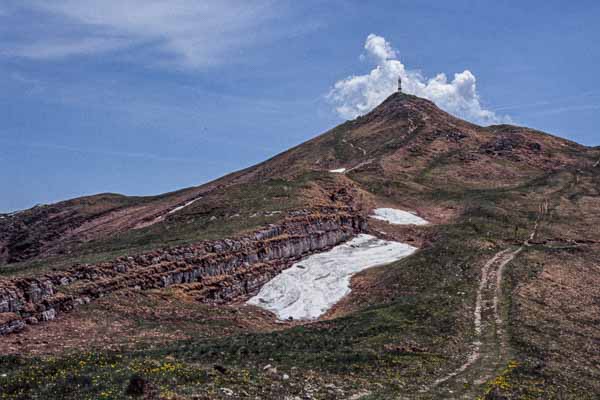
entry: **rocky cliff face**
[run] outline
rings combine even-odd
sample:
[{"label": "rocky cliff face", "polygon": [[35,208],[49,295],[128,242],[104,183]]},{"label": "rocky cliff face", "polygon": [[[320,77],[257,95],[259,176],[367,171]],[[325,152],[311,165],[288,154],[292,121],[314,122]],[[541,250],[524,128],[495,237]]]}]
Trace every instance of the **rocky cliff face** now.
[{"label": "rocky cliff face", "polygon": [[222,302],[256,292],[266,282],[297,259],[317,251],[321,251],[347,240],[356,234],[366,229],[366,221],[350,208],[319,208],[292,212],[281,224],[268,226],[242,238],[200,242],[193,245],[157,250],[133,257],[122,257],[113,261],[91,265],[77,265],[68,270],[33,278],[17,278],[0,281],[0,335],[22,330],[26,325],[54,319],[58,313],[69,311],[78,306],[115,291],[128,289],[143,290],[184,284],[184,289],[191,291],[198,300]]}]

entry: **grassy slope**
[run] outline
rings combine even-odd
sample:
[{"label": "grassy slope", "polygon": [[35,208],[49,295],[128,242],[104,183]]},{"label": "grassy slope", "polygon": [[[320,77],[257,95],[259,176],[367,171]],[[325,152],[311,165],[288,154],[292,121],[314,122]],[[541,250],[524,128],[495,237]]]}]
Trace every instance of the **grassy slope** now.
[{"label": "grassy slope", "polygon": [[[310,173],[293,180],[269,179],[262,182],[239,184],[213,191],[210,196],[199,200],[187,207],[167,217],[163,222],[141,229],[131,230],[102,239],[84,243],[70,253],[65,255],[11,264],[0,267],[0,276],[19,276],[42,273],[49,269],[66,268],[76,263],[93,263],[109,260],[122,255],[131,255],[162,247],[178,245],[200,241],[234,236],[278,220],[283,216],[285,211],[301,207],[305,203],[301,191],[306,189],[312,180],[325,182],[330,178],[326,175]],[[283,213],[271,213],[279,210]]]},{"label": "grassy slope", "polygon": [[[165,393],[171,391],[183,394],[204,393],[211,398],[222,384],[238,393],[242,391],[277,398],[285,393],[300,394],[304,389],[300,382],[314,381],[318,398],[337,398],[340,394],[330,394],[325,384],[334,383],[340,389],[350,393],[365,388],[373,393],[372,398],[388,398],[393,393],[410,393],[440,374],[461,362],[466,351],[465,344],[471,333],[470,315],[480,266],[484,260],[505,242],[514,240],[514,225],[528,226],[535,216],[535,208],[529,209],[526,201],[523,208],[513,206],[523,196],[508,191],[486,190],[475,192],[452,193],[448,200],[461,202],[467,205],[463,214],[456,223],[435,227],[431,233],[436,237],[432,246],[407,259],[389,266],[370,270],[371,278],[385,286],[385,299],[373,292],[372,305],[346,317],[278,332],[234,335],[219,339],[198,338],[172,343],[157,350],[148,347],[116,354],[102,352],[68,357],[41,363],[28,359],[13,362],[25,364],[11,369],[12,381],[19,388],[32,373],[48,377],[42,382],[33,384],[30,393],[44,393],[48,396],[59,395],[74,380],[80,383],[79,398],[97,398],[103,391],[121,395],[128,376],[140,371],[151,380],[162,386]],[[444,197],[446,193],[403,193],[391,193],[391,197],[412,195],[423,199]],[[211,369],[214,364],[225,365],[231,372],[226,376],[214,374]],[[267,364],[276,365],[280,372],[274,377],[261,368]],[[285,371],[291,378],[284,382],[280,377]],[[401,350],[408,346],[419,350]]]},{"label": "grassy slope", "polygon": [[[370,277],[385,287],[385,299],[373,292],[372,305],[343,318],[271,333],[234,334],[220,339],[201,337],[173,342],[158,349],[148,345],[116,353],[102,351],[47,359],[43,362],[26,358],[4,358],[1,369],[11,375],[10,384],[3,387],[6,398],[18,398],[21,390],[25,398],[34,393],[42,398],[63,396],[67,398],[124,398],[124,389],[131,374],[141,374],[158,386],[163,394],[201,395],[218,399],[221,387],[231,388],[235,392],[272,398],[307,393],[307,382],[312,382],[314,398],[341,398],[342,394],[369,390],[371,399],[386,399],[399,394],[416,393],[421,386],[461,363],[471,334],[471,311],[480,265],[495,251],[507,243],[524,239],[525,228],[515,235],[515,226],[529,226],[534,222],[537,202],[549,194],[544,188],[538,191],[517,188],[512,190],[465,191],[460,200],[468,205],[457,222],[434,228],[435,241],[432,246],[401,262],[367,271]],[[497,393],[500,388],[505,395],[517,398],[591,398],[598,389],[594,387],[594,372],[582,379],[578,368],[563,368],[571,363],[570,359],[554,359],[551,367],[540,367],[549,348],[555,346],[547,339],[560,340],[560,336],[552,335],[543,340],[534,334],[539,328],[519,326],[513,327],[513,362],[498,372],[498,378],[489,384],[488,393]],[[515,264],[512,270],[514,284],[535,278],[537,264],[526,261],[540,249],[534,248]],[[526,186],[530,189],[552,183],[552,177]],[[225,366],[229,372],[224,376],[211,368],[216,364]],[[262,368],[269,363],[279,370],[275,375]],[[443,198],[447,193],[428,193],[428,197]],[[552,321],[540,322],[545,330],[553,325]],[[454,201],[461,196],[455,191],[447,199]],[[44,376],[44,380],[34,380],[32,376]],[[284,373],[291,377],[287,381],[282,378]],[[522,328],[535,331],[523,333]],[[435,398],[425,394],[420,398]],[[562,184],[565,177],[556,179]],[[576,348],[577,341],[568,347]]]},{"label": "grassy slope", "polygon": [[[457,163],[452,154],[433,157],[420,174],[389,175],[367,169],[351,173],[349,177],[374,196],[390,202],[432,205],[452,205],[463,211],[452,223],[425,228],[432,243],[410,258],[394,264],[368,270],[361,275],[378,288],[358,310],[341,318],[273,332],[232,332],[220,338],[199,334],[158,346],[147,343],[114,352],[99,350],[40,358],[10,356],[1,359],[0,374],[6,372],[10,377],[0,383],[5,398],[123,398],[129,376],[140,374],[157,386],[164,397],[179,395],[200,398],[227,398],[219,388],[230,388],[240,397],[282,398],[286,395],[311,395],[319,399],[335,399],[366,390],[370,393],[365,399],[387,399],[402,395],[436,399],[435,394],[418,394],[421,387],[463,363],[472,333],[472,309],[481,266],[496,251],[524,240],[536,218],[539,202],[549,198],[556,210],[544,226],[546,236],[569,235],[575,224],[590,235],[594,225],[584,224],[585,216],[570,220],[583,196],[598,197],[597,172],[588,171],[578,181],[573,172],[538,174],[528,180],[499,188],[478,188],[443,179]],[[539,312],[549,315],[543,320],[524,306],[529,298],[522,285],[539,285],[542,259],[569,261],[569,255],[542,247],[530,248],[511,265],[509,284],[505,286],[506,300],[510,300],[511,358],[503,361],[506,368],[497,368],[497,378],[481,388],[481,396],[536,399],[557,398],[591,398],[600,391],[594,384],[597,371],[572,367],[568,356],[551,350],[564,344],[583,360],[585,345],[594,334],[561,336],[564,319],[548,317],[565,313],[560,307],[542,305]],[[225,235],[247,228],[230,215],[295,207],[298,194],[312,181],[331,183],[321,174],[309,174],[287,180],[259,180],[264,183],[237,186],[209,203],[197,202],[173,221],[173,242]],[[132,246],[161,241],[171,232],[160,225],[106,242],[95,243],[91,251],[107,256],[122,243]],[[337,162],[356,162],[359,152],[345,145],[347,123],[324,139],[328,149],[324,157],[333,153]],[[209,214],[222,216],[212,225],[205,220]],[[213,370],[215,364],[228,368],[226,375]],[[579,256],[584,260],[594,261],[593,251]],[[515,163],[499,160],[503,168],[514,168]],[[209,319],[202,323],[214,328],[220,322]],[[449,383],[459,392],[463,384],[458,380]],[[301,159],[307,148],[290,152]],[[277,372],[262,368],[268,364],[277,367]],[[408,143],[416,139],[415,135],[402,140]],[[594,207],[588,207],[584,213],[591,214]],[[524,323],[533,317],[534,325]],[[141,331],[149,324],[140,323]],[[394,149],[401,145],[388,143]]]},{"label": "grassy slope", "polygon": [[[597,399],[600,392],[600,350],[597,344],[600,339],[600,327],[598,322],[600,287],[599,265],[600,257],[600,235],[597,228],[600,218],[595,210],[600,204],[600,177],[597,169],[573,171],[555,175],[549,179],[545,194],[550,202],[550,214],[542,223],[538,242],[512,263],[505,292],[509,298],[507,311],[510,317],[511,344],[515,351],[517,363],[503,372],[487,389],[488,398],[495,396],[508,399]],[[577,243],[588,240],[596,243]]]}]

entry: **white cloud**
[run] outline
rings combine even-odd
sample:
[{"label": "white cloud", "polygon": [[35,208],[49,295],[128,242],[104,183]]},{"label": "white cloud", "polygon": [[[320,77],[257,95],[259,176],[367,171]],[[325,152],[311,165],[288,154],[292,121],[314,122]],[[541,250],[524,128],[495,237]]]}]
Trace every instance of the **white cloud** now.
[{"label": "white cloud", "polygon": [[484,125],[510,121],[507,116],[498,116],[493,112],[482,107],[476,87],[476,77],[468,70],[455,74],[453,79],[449,81],[445,74],[441,73],[430,79],[426,79],[418,71],[406,69],[405,65],[398,59],[396,52],[385,38],[371,33],[367,38],[364,47],[368,58],[372,59],[377,66],[367,74],[352,76],[335,83],[333,88],[328,95],[328,99],[336,106],[337,113],[342,117],[348,119],[353,119],[370,111],[397,90],[397,79],[401,76],[403,92],[429,99],[446,111],[465,119]]},{"label": "white cloud", "polygon": [[11,47],[3,53],[35,59],[53,59],[85,54],[101,53],[137,46],[158,50],[162,55],[157,63],[166,62],[192,68],[221,63],[248,46],[265,39],[266,34],[262,26],[276,17],[270,0],[81,0],[26,0],[23,4],[28,9],[45,16],[45,22],[58,22],[48,36],[47,30],[37,37]]},{"label": "white cloud", "polygon": [[81,38],[83,39],[57,40],[50,40],[23,45],[17,47],[7,51],[1,52],[9,55],[29,58],[34,59],[59,59],[74,55],[95,54],[114,50],[125,47],[130,43],[126,40],[115,38]]}]

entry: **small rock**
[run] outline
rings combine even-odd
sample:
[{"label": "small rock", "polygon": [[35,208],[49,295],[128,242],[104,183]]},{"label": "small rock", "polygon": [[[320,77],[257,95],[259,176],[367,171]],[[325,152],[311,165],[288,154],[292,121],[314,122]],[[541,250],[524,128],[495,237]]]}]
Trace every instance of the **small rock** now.
[{"label": "small rock", "polygon": [[234,391],[228,388],[220,388],[220,390],[224,395],[228,396],[232,396],[234,393]]},{"label": "small rock", "polygon": [[227,374],[227,369],[224,367],[220,365],[214,365],[213,368],[217,371],[222,374]]},{"label": "small rock", "polygon": [[136,374],[131,377],[125,393],[130,396],[136,396],[134,397],[144,396],[144,398],[155,398],[158,394],[158,390],[155,385],[148,381],[142,377]]},{"label": "small rock", "polygon": [[276,367],[272,367],[270,364],[262,368],[268,373],[274,375],[278,374],[276,373],[278,372]]},{"label": "small rock", "polygon": [[42,312],[42,319],[43,321],[47,321],[55,319],[56,315],[56,311],[52,308]]}]

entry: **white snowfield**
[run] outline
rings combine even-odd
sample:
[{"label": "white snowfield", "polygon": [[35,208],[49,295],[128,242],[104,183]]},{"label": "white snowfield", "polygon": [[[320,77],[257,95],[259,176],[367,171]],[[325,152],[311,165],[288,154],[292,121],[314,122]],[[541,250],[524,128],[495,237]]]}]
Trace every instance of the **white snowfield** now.
[{"label": "white snowfield", "polygon": [[369,217],[389,222],[390,224],[403,225],[425,225],[429,223],[429,222],[409,212],[401,210],[390,208],[380,208],[373,210],[374,214]]},{"label": "white snowfield", "polygon": [[404,258],[414,253],[418,248],[402,243],[382,240],[370,235],[360,234],[355,238],[326,252],[312,255],[285,270],[263,286],[258,294],[249,300],[248,304],[256,305],[273,312],[281,319],[289,318],[307,320],[318,318],[351,291],[350,286],[350,280],[353,275],[362,270],[375,266],[387,264]]},{"label": "white snowfield", "polygon": [[342,173],[346,172],[346,168],[341,168],[337,169],[334,169],[329,171],[329,172],[334,173]]}]

